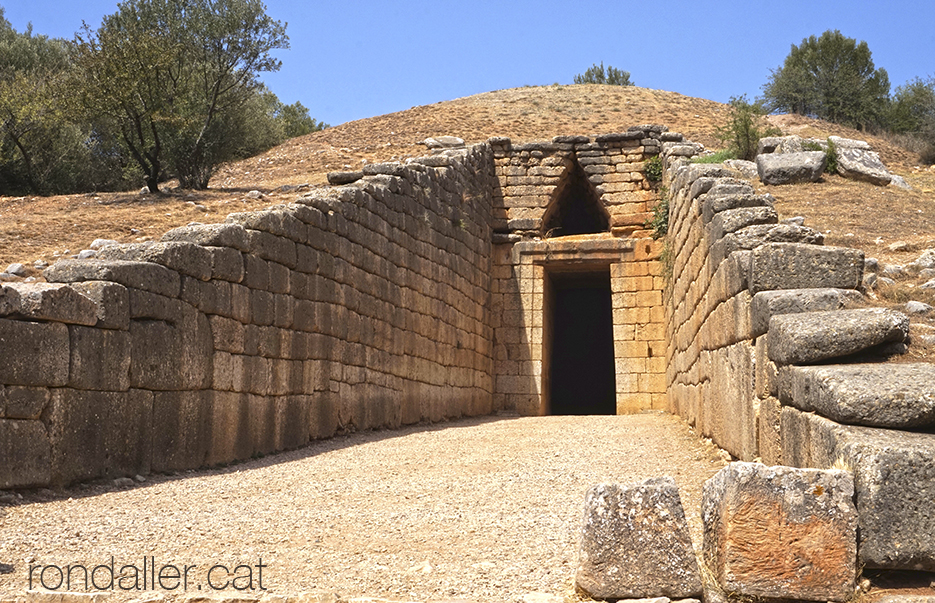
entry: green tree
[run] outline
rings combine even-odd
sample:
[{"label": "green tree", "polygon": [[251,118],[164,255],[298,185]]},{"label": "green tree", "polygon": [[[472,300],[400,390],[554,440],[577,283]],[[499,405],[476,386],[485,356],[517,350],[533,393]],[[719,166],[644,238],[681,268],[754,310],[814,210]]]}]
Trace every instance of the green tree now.
[{"label": "green tree", "polygon": [[793,45],[782,66],[772,71],[769,81],[763,86],[763,103],[769,112],[790,112],[814,117],[860,129],[884,125],[890,86],[886,70],[875,68],[868,45],[844,36],[838,31],[828,30],[819,37],[812,36],[803,40],[799,46]]},{"label": "green tree", "polygon": [[61,76],[67,66],[67,45],[64,41],[33,35],[31,26],[23,33],[16,32],[4,17],[0,7],[0,185],[4,190],[13,191],[27,189],[37,194],[47,190],[45,183],[77,143],[76,132],[63,120],[60,86]]},{"label": "green tree", "polygon": [[748,101],[745,95],[730,98],[730,116],[726,124],[716,128],[716,135],[737,158],[752,161],[756,155],[759,141],[761,137],[782,135],[778,129],[769,125],[765,119],[766,112],[761,103]]},{"label": "green tree", "polygon": [[298,101],[290,105],[286,105],[280,104],[277,114],[277,119],[281,122],[285,138],[293,138],[328,128],[328,124],[316,120],[310,117],[307,108]]},{"label": "green tree", "polygon": [[917,78],[896,89],[894,93],[888,123],[890,130],[896,133],[918,133],[935,125],[935,77],[927,80]]},{"label": "green tree", "polygon": [[574,76],[574,84],[601,84],[625,86],[633,86],[629,72],[620,70],[608,65],[606,70],[602,61],[600,65],[595,64],[584,73]]},{"label": "green tree", "polygon": [[284,25],[268,17],[260,0],[124,0],[114,15],[106,16],[97,32],[87,26],[76,38],[73,88],[77,102],[91,115],[102,117],[114,125],[133,160],[138,164],[151,191],[156,192],[160,182],[171,170],[184,188],[204,189],[218,164],[237,156],[236,137],[243,132],[243,125],[235,119],[259,91],[258,73],[278,70],[281,64],[270,52],[289,47]]}]

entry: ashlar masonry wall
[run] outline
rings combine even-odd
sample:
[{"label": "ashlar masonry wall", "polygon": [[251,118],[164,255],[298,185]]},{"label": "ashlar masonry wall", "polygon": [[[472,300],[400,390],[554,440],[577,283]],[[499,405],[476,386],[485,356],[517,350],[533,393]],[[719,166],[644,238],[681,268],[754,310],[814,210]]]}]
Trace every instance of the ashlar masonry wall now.
[{"label": "ashlar masonry wall", "polygon": [[169,231],[160,242],[106,247],[96,259],[60,261],[44,273],[49,283],[4,283],[0,298],[0,488],[58,486],[89,479],[178,470],[229,462],[300,446],[341,431],[387,427],[493,411],[493,331],[489,300],[492,267],[491,208],[494,177],[491,147],[480,145],[407,163],[370,165],[362,179],[350,185],[314,191],[290,204],[259,212],[230,215],[225,224],[191,226]]},{"label": "ashlar masonry wall", "polygon": [[[665,407],[665,363],[663,287],[663,268],[658,259],[663,246],[645,226],[658,199],[658,187],[645,177],[646,162],[666,147],[684,145],[684,138],[662,126],[635,126],[627,132],[594,137],[557,137],[550,142],[513,145],[509,139],[491,139],[498,185],[493,194],[493,263],[492,310],[494,333],[495,406],[533,415],[552,413],[549,397],[551,334],[551,275],[566,272],[609,271],[613,312],[613,336],[617,414]],[[576,212],[595,221],[589,232],[565,235],[563,218]]]}]

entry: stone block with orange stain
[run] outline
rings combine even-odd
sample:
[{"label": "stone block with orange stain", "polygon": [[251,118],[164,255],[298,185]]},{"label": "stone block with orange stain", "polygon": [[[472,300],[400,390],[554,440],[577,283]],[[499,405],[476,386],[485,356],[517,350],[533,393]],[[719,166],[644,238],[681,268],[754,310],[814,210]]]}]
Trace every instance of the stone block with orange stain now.
[{"label": "stone block with orange stain", "polygon": [[857,512],[853,502],[854,486],[852,473],[840,470],[801,469],[742,462],[735,462],[722,469],[703,486],[702,517],[704,524],[703,558],[708,568],[723,590],[741,596],[818,601],[848,601],[854,596],[857,571]]}]

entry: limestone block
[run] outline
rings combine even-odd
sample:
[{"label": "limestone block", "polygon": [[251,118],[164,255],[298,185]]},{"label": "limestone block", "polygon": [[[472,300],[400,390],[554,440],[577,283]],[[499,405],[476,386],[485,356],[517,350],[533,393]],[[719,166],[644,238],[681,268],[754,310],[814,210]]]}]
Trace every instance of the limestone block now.
[{"label": "limestone block", "polygon": [[98,307],[92,300],[68,285],[35,282],[33,283],[7,283],[0,286],[3,290],[14,290],[16,294],[2,293],[3,297],[11,301],[9,313],[28,320],[50,321],[84,325],[93,325],[97,323]]},{"label": "limestone block", "polygon": [[44,271],[43,275],[48,282],[69,283],[87,281],[112,281],[128,287],[152,292],[170,297],[177,297],[180,290],[180,278],[178,273],[157,264],[149,262],[90,259],[88,260],[61,260]]},{"label": "limestone block", "polygon": [[748,226],[764,224],[777,224],[778,216],[774,208],[767,206],[765,207],[745,207],[724,210],[716,214],[712,219],[707,228],[707,234],[708,244],[711,245],[724,236]]},{"label": "limestone block", "polygon": [[219,224],[203,224],[181,227],[170,230],[161,237],[161,241],[166,242],[173,241],[188,242],[208,247],[231,248],[243,252],[251,251],[249,239],[245,229],[240,224],[223,223]]},{"label": "limestone block", "polygon": [[704,485],[702,504],[704,531],[703,554],[706,563],[723,590],[743,596],[820,601],[849,601],[854,594],[857,569],[857,513],[853,503],[854,484],[852,475],[847,471],[803,469],[738,462],[722,469]]},{"label": "limestone block", "polygon": [[[769,208],[774,206],[775,199],[769,194],[755,195],[751,186],[747,183],[738,184],[732,179],[716,179],[714,184],[699,200],[702,210],[702,220],[705,225],[709,224],[719,213],[730,210],[746,208]],[[694,190],[703,181],[698,181],[692,186]]]},{"label": "limestone block", "polygon": [[87,391],[64,388],[53,391],[47,421],[52,448],[52,483],[58,487],[91,479],[134,475],[150,473],[151,450],[148,444],[153,436],[153,394],[147,391],[109,392]]},{"label": "limestone block", "polygon": [[776,398],[770,396],[761,400],[757,419],[758,439],[758,451],[761,461],[767,465],[784,465],[782,454],[781,425],[782,406]]},{"label": "limestone block", "polygon": [[812,245],[822,245],[824,240],[824,235],[817,230],[807,227],[790,224],[757,224],[742,228],[735,232],[726,234],[709,248],[710,261],[713,265],[717,265],[733,252],[739,250],[749,250],[754,249],[766,243],[778,242],[799,243],[804,243]]},{"label": "limestone block", "polygon": [[250,436],[248,404],[249,404],[249,395],[231,392],[216,392],[211,396],[210,413],[209,443],[205,462],[209,465],[213,465],[235,461],[249,459],[253,451]]},{"label": "limestone block", "polygon": [[212,255],[202,246],[186,242],[150,242],[104,246],[98,253],[97,258],[104,261],[113,260],[149,262],[161,265],[185,275],[204,281],[211,279],[212,261]]},{"label": "limestone block", "polygon": [[269,284],[268,291],[272,293],[285,294],[290,293],[290,269],[283,265],[272,261],[268,263],[269,277]]},{"label": "limestone block", "polygon": [[586,494],[584,519],[575,585],[593,598],[606,599],[657,597],[685,598],[700,595],[702,587],[700,574],[676,484],[671,477],[651,479],[636,485],[599,484],[591,487]]},{"label": "limestone block", "polygon": [[263,395],[248,395],[248,421],[251,446],[252,450],[251,455],[256,454],[266,455],[274,451],[276,433],[274,401],[274,397]]},{"label": "limestone block", "polygon": [[76,389],[106,391],[127,391],[130,386],[130,332],[72,325],[68,327],[71,347],[68,386]]},{"label": "limestone block", "polygon": [[850,289],[820,288],[812,289],[792,289],[772,291],[761,291],[754,296],[750,310],[755,337],[767,332],[769,325],[769,321],[772,316],[808,312],[838,310],[858,307],[864,300],[863,295],[858,291]]},{"label": "limestone block", "polygon": [[853,470],[859,525],[860,562],[868,568],[935,571],[935,509],[931,503],[935,485],[935,434],[853,426],[843,426],[821,417],[786,407],[783,411],[783,441],[784,451],[790,440],[785,433],[788,416],[797,416],[809,434],[807,460],[814,466],[826,466],[835,461]]},{"label": "limestone block", "polygon": [[907,429],[933,426],[935,420],[935,365],[919,363],[857,364],[798,367],[792,366],[783,367],[780,372],[779,391],[781,402],[807,412],[815,412],[839,423],[896,429]]},{"label": "limestone block", "polygon": [[841,147],[836,149],[837,171],[842,177],[869,182],[883,187],[891,182],[892,176],[888,171],[877,153],[869,150],[852,147]]},{"label": "limestone block", "polygon": [[778,368],[775,363],[769,360],[767,353],[768,347],[768,336],[764,334],[756,338],[755,349],[755,393],[757,397],[764,399],[771,397],[778,397]]},{"label": "limestone block", "polygon": [[274,446],[275,450],[290,450],[305,446],[309,441],[309,424],[310,402],[308,396],[298,395],[275,397],[273,410],[275,431]]},{"label": "limestone block", "polygon": [[207,390],[202,391],[176,391],[156,392],[153,397],[152,408],[153,429],[152,434],[152,470],[159,472],[176,471],[199,467],[205,464],[211,444],[211,414],[214,392]]},{"label": "limestone block", "polygon": [[68,378],[70,350],[68,328],[64,323],[40,323],[17,320],[0,319],[0,384],[15,385],[56,387],[66,385]]},{"label": "limestone block", "polygon": [[268,291],[269,287],[269,269],[268,264],[264,259],[252,254],[244,254],[245,272],[244,277],[241,284],[252,289]]},{"label": "limestone block", "polygon": [[235,320],[219,316],[208,316],[210,326],[212,334],[214,349],[242,355],[244,351],[244,328],[243,324]]},{"label": "limestone block", "polygon": [[852,354],[883,343],[904,341],[908,334],[909,318],[900,312],[882,308],[859,309],[815,312],[773,316],[769,322],[768,358],[779,365],[811,363]]},{"label": "limestone block", "polygon": [[253,248],[253,253],[261,258],[279,263],[291,268],[295,268],[297,264],[296,245],[294,241],[285,237],[257,230],[248,230],[251,244]]},{"label": "limestone block", "polygon": [[264,290],[253,290],[251,298],[251,318],[250,322],[255,325],[270,325],[273,323],[275,316],[274,295]]},{"label": "limestone block", "polygon": [[41,387],[5,386],[0,386],[0,418],[31,420],[38,420],[50,399],[50,389]]},{"label": "limestone block", "polygon": [[765,184],[772,185],[790,184],[804,182],[814,182],[820,179],[825,169],[827,162],[826,154],[821,151],[795,153],[767,154],[758,155],[756,159],[757,170],[761,181]]},{"label": "limestone block", "polygon": [[242,282],[244,275],[244,258],[242,253],[238,250],[231,247],[212,246],[205,248],[211,253],[212,263],[212,279],[217,279],[235,283]]},{"label": "limestone block", "polygon": [[51,481],[51,452],[49,439],[46,428],[41,421],[33,420],[14,420],[0,419],[0,457],[3,461],[0,465],[0,489],[43,487],[49,486]]},{"label": "limestone block", "polygon": [[97,321],[94,326],[105,329],[116,329],[127,330],[129,326],[129,293],[127,287],[114,282],[100,281],[73,282],[69,286],[82,295],[90,299],[95,304]]},{"label": "limestone block", "polygon": [[199,389],[209,386],[213,371],[212,366],[213,336],[206,316],[183,303],[183,311],[172,321],[153,319],[133,319],[130,325],[131,357],[130,378],[132,387],[155,390],[174,390]]},{"label": "limestone block", "polygon": [[767,243],[753,250],[750,283],[751,293],[755,294],[761,291],[783,289],[827,288],[856,289],[861,281],[864,261],[863,252],[855,249],[829,247],[796,243]]}]

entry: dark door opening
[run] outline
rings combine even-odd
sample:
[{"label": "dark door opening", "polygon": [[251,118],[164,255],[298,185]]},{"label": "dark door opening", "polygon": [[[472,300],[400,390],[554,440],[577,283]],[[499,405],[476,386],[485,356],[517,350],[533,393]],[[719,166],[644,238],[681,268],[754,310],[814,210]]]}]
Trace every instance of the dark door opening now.
[{"label": "dark door opening", "polygon": [[587,415],[616,414],[615,372],[612,307],[609,270],[594,273],[550,272],[551,288],[551,348],[549,358],[549,389],[550,411],[552,415]]}]

